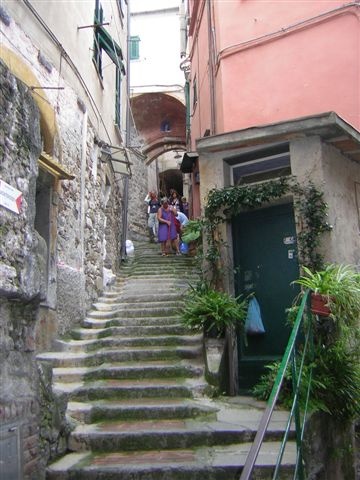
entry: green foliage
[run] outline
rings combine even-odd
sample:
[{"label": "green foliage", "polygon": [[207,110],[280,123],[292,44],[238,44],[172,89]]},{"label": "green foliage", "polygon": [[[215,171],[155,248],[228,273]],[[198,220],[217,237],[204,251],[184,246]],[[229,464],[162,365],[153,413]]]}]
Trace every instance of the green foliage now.
[{"label": "green foliage", "polygon": [[311,271],[308,267],[303,267],[304,275],[294,282],[318,294],[326,296],[333,318],[338,318],[344,325],[356,327],[360,319],[360,274],[356,272],[352,266],[348,265],[326,264],[323,270],[317,271]]},{"label": "green foliage", "polygon": [[[275,361],[265,366],[267,371],[260,378],[258,383],[253,387],[252,392],[255,397],[261,400],[267,401],[270,395],[278,373],[280,368],[281,362],[279,361]],[[280,404],[289,407],[292,399],[292,391],[291,372],[289,367],[285,373],[281,391],[278,400]]]},{"label": "green foliage", "polygon": [[317,400],[319,408],[340,420],[348,421],[360,417],[360,356],[358,351],[349,347],[340,341],[328,346],[322,345],[318,345],[316,349],[316,356],[314,360],[313,371],[314,384],[312,386],[312,397]]},{"label": "green foliage", "polygon": [[[301,407],[303,404],[310,381],[311,391],[309,405],[310,410],[316,410],[326,412],[342,422],[348,422],[360,416],[360,333],[359,329],[360,311],[360,280],[359,275],[352,266],[344,265],[328,264],[322,271],[312,271],[305,266],[304,274],[296,283],[317,293],[325,295],[329,298],[329,303],[332,314],[328,317],[322,317],[305,313],[304,326],[311,324],[313,336],[313,345],[306,355],[299,395]],[[281,363],[277,362],[268,366],[268,372],[263,375],[253,391],[256,398],[268,399]],[[289,406],[292,400],[291,379],[291,372],[289,369],[286,373],[279,401],[285,406]],[[288,311],[288,323],[293,325],[299,307],[296,302]],[[298,351],[297,364],[301,362],[301,347]],[[301,294],[296,300],[301,300]]]},{"label": "green foliage", "polygon": [[317,251],[322,234],[332,228],[327,221],[327,205],[323,199],[323,192],[319,191],[314,184],[310,182],[306,185],[300,185],[294,177],[282,177],[277,179],[251,185],[244,185],[228,187],[221,189],[212,189],[209,193],[203,221],[203,227],[206,235],[207,247],[205,258],[209,263],[213,272],[214,284],[222,275],[221,268],[220,249],[224,244],[217,228],[219,224],[228,221],[245,209],[257,208],[265,204],[289,194],[293,196],[296,212],[301,221],[302,229],[298,234],[299,262],[309,267],[319,269],[322,265],[322,257]]},{"label": "green foliage", "polygon": [[203,221],[199,219],[200,220],[189,220],[189,221],[184,227],[182,234],[182,239],[185,243],[196,242],[200,242],[202,237]]},{"label": "green foliage", "polygon": [[182,321],[186,327],[199,331],[204,329],[207,332],[216,331],[218,336],[224,335],[226,327],[234,325],[238,327],[243,331],[243,327],[247,309],[247,304],[246,300],[240,300],[240,296],[235,298],[224,292],[217,291],[211,288],[206,282],[202,282],[195,288],[190,286],[190,291],[187,297],[186,305],[182,313]]}]

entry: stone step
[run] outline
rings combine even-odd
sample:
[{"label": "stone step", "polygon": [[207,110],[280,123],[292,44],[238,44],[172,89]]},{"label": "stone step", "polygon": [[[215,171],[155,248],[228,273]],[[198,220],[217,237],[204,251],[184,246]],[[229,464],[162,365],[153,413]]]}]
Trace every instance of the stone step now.
[{"label": "stone step", "polygon": [[149,289],[139,291],[138,287],[134,288],[132,292],[129,287],[125,292],[123,288],[121,293],[115,293],[111,296],[103,296],[99,297],[99,301],[96,303],[103,304],[115,304],[123,302],[127,302],[132,303],[140,301],[143,302],[166,302],[182,300],[186,294],[183,289],[177,289],[171,292],[167,291],[163,292],[154,292],[153,287],[149,286]]},{"label": "stone step", "polygon": [[179,294],[177,298],[172,300],[165,299],[159,302],[156,295],[153,295],[153,297],[143,299],[141,296],[136,302],[132,302],[126,299],[118,303],[114,302],[108,303],[102,303],[98,302],[93,304],[93,308],[96,309],[94,313],[99,312],[109,312],[116,311],[129,310],[131,311],[144,310],[148,309],[152,311],[158,309],[164,309],[168,310],[181,309],[184,305],[184,301]]},{"label": "stone step", "polygon": [[202,378],[186,379],[163,379],[148,379],[122,380],[114,379],[106,380],[66,383],[54,383],[54,389],[58,394],[65,395],[69,400],[86,402],[94,400],[117,399],[133,399],[133,400],[156,397],[161,398],[165,397],[170,398],[191,398],[195,395],[205,391],[207,385]]},{"label": "stone step", "polygon": [[[86,449],[94,451],[123,451],[169,449],[179,449],[220,445],[228,445],[254,440],[255,432],[239,424],[213,420],[201,421],[194,419],[174,419],[170,420],[154,419],[150,420],[118,421],[104,421],[91,424],[80,424],[71,432],[69,446],[71,451],[81,451]],[[280,440],[284,431],[278,429],[268,429],[266,440]]]},{"label": "stone step", "polygon": [[[47,480],[115,480],[238,480],[242,471],[251,443],[245,443],[219,447],[181,449],[131,452],[125,452],[121,451],[109,453],[72,453],[48,467]],[[261,448],[253,476],[258,480],[271,480],[279,448],[279,442],[265,442]],[[290,442],[285,450],[280,475],[281,480],[293,479],[296,450],[294,443]]]},{"label": "stone step", "polygon": [[84,323],[85,328],[76,329],[71,333],[74,339],[104,338],[104,337],[120,335],[136,335],[140,326],[144,335],[186,335],[190,333],[189,329],[183,326],[180,322],[179,318],[175,317],[171,318],[170,321],[166,318],[159,319],[159,322],[154,321],[154,317],[147,317],[149,318],[119,319],[105,320],[87,319]]},{"label": "stone step", "polygon": [[[40,354],[38,358],[53,365],[53,393],[67,403],[67,415],[74,427],[69,437],[68,449],[78,453],[70,453],[48,468],[46,480],[238,480],[252,439],[254,438],[265,406],[257,402],[239,401],[239,397],[210,399],[215,390],[206,383],[202,335],[191,332],[181,323],[181,312],[185,304],[188,287],[198,281],[198,267],[192,257],[159,256],[159,245],[142,243],[135,245],[135,255],[121,265],[121,273],[88,313],[81,327],[72,332],[72,340],[62,340],[57,343],[58,352]],[[256,479],[270,479],[277,454],[277,440],[282,436],[287,420],[287,412],[274,411],[259,458]],[[290,442],[285,453],[285,466],[280,479],[292,478],[295,454],[294,444]]]},{"label": "stone step", "polygon": [[196,401],[182,398],[179,399],[175,398],[157,398],[153,399],[149,398],[145,400],[138,399],[135,404],[133,399],[120,401],[116,400],[110,401],[99,400],[87,403],[83,402],[69,402],[68,407],[68,414],[73,418],[86,424],[96,423],[100,421],[141,420],[158,420],[181,419],[201,417],[203,422],[205,416],[207,420],[215,420],[216,408],[202,405],[201,403]]},{"label": "stone step", "polygon": [[145,349],[141,347],[124,347],[120,350],[115,349],[102,349],[95,352],[50,352],[40,353],[36,358],[41,361],[48,361],[52,363],[53,367],[80,366],[88,366],[99,365],[103,363],[127,361],[138,361],[143,362],[147,360],[178,359],[190,359],[201,358],[202,354],[202,345],[198,346],[164,346],[160,347],[154,346],[147,346]]},{"label": "stone step", "polygon": [[57,350],[65,352],[88,352],[100,349],[108,348],[113,349],[117,347],[132,346],[136,347],[145,346],[180,346],[178,345],[188,346],[196,344],[200,346],[202,339],[202,335],[164,335],[148,336],[144,335],[143,329],[141,326],[137,328],[139,336],[133,336],[128,332],[126,332],[126,336],[121,336],[114,337],[113,335],[95,339],[85,340],[75,340],[65,341],[59,340],[54,343]]},{"label": "stone step", "polygon": [[87,318],[109,319],[126,314],[127,317],[138,317],[161,316],[170,316],[174,315],[179,314],[181,309],[177,306],[173,307],[163,307],[159,306],[151,307],[153,306],[133,307],[129,308],[125,305],[120,308],[113,310],[105,311],[93,310],[87,313]]},{"label": "stone step", "polygon": [[53,378],[55,382],[60,383],[83,382],[91,380],[112,379],[119,379],[172,378],[178,377],[183,378],[201,377],[204,373],[204,369],[203,362],[192,360],[177,360],[168,361],[151,361],[141,364],[137,362],[121,362],[108,364],[104,363],[98,366],[92,367],[57,367],[53,369]]},{"label": "stone step", "polygon": [[[175,285],[177,281],[181,284],[183,284],[187,281],[192,282],[192,281],[196,282],[199,277],[197,274],[179,275],[179,272],[175,271],[171,273],[157,273],[149,271],[147,274],[142,274],[133,272],[129,277],[129,282],[134,281],[143,281],[144,283],[149,282],[149,277],[150,275],[152,280],[153,285],[157,285],[157,284],[161,285],[166,288],[168,282]],[[114,286],[118,286],[116,280]]]},{"label": "stone step", "polygon": [[[109,334],[118,335],[137,335],[139,330],[139,324],[132,325],[129,319],[113,319],[109,321],[108,321],[92,319],[84,324],[90,329],[89,335],[92,332],[101,337],[109,336]],[[181,324],[178,318],[177,323],[153,325],[150,323],[152,317],[149,317],[149,324],[144,323],[141,327],[144,335],[186,335],[189,333],[189,329]],[[104,326],[106,327],[104,332]]]}]

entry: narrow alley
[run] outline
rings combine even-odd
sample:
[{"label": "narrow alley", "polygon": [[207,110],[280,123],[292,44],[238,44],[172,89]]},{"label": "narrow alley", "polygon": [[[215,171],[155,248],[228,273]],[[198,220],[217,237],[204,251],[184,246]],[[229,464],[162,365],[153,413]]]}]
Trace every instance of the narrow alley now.
[{"label": "narrow alley", "polygon": [[360,476],[360,182],[360,1],[326,0],[0,0],[0,480],[286,480],[357,480]]},{"label": "narrow alley", "polygon": [[[71,331],[71,339],[57,342],[58,351],[38,355],[39,364],[52,366],[54,393],[67,402],[67,417],[73,429],[70,434],[68,454],[48,467],[47,480],[92,479],[122,480],[139,479],[156,480],[205,479],[230,480],[238,478],[264,408],[263,403],[242,397],[236,398],[222,397],[206,381],[206,371],[203,350],[202,334],[191,332],[182,325],[180,316],[189,283],[194,283],[198,278],[196,263],[192,257],[159,257],[158,245],[136,244],[134,259],[122,268],[113,287],[109,288],[89,312],[81,328]],[[276,442],[282,435],[288,412],[276,412],[258,461],[257,475],[268,479],[276,460]],[[282,471],[282,478],[292,478],[296,445],[289,443]]]}]

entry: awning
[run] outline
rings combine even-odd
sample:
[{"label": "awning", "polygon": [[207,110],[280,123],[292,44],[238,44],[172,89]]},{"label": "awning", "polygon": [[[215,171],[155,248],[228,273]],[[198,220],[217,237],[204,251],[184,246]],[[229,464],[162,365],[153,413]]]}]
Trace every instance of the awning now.
[{"label": "awning", "polygon": [[184,173],[192,173],[194,164],[195,164],[197,159],[198,159],[198,153],[196,152],[186,152],[183,157],[183,159],[180,166],[180,170]]},{"label": "awning", "polygon": [[44,152],[42,152],[39,157],[38,162],[39,167],[46,171],[57,178],[61,180],[74,180],[75,176],[67,172],[59,163],[54,160],[51,156]]}]

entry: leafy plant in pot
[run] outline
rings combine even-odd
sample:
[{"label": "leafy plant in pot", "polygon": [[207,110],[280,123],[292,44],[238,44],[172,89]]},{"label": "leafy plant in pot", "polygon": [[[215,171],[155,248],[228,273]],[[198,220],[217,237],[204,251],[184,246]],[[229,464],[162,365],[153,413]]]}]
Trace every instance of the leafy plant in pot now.
[{"label": "leafy plant in pot", "polygon": [[331,316],[341,318],[349,318],[359,319],[360,315],[360,274],[349,265],[327,264],[323,270],[312,272],[308,267],[303,267],[304,275],[294,282],[295,283],[311,290],[311,311],[315,314],[325,316]]},{"label": "leafy plant in pot", "polygon": [[239,299],[241,297],[233,297],[226,293],[212,289],[206,282],[201,282],[195,287],[191,287],[186,299],[186,304],[182,312],[182,320],[185,326],[194,330],[203,330],[212,336],[223,336],[227,326],[237,326],[243,334],[245,320],[247,309],[247,301]]}]

